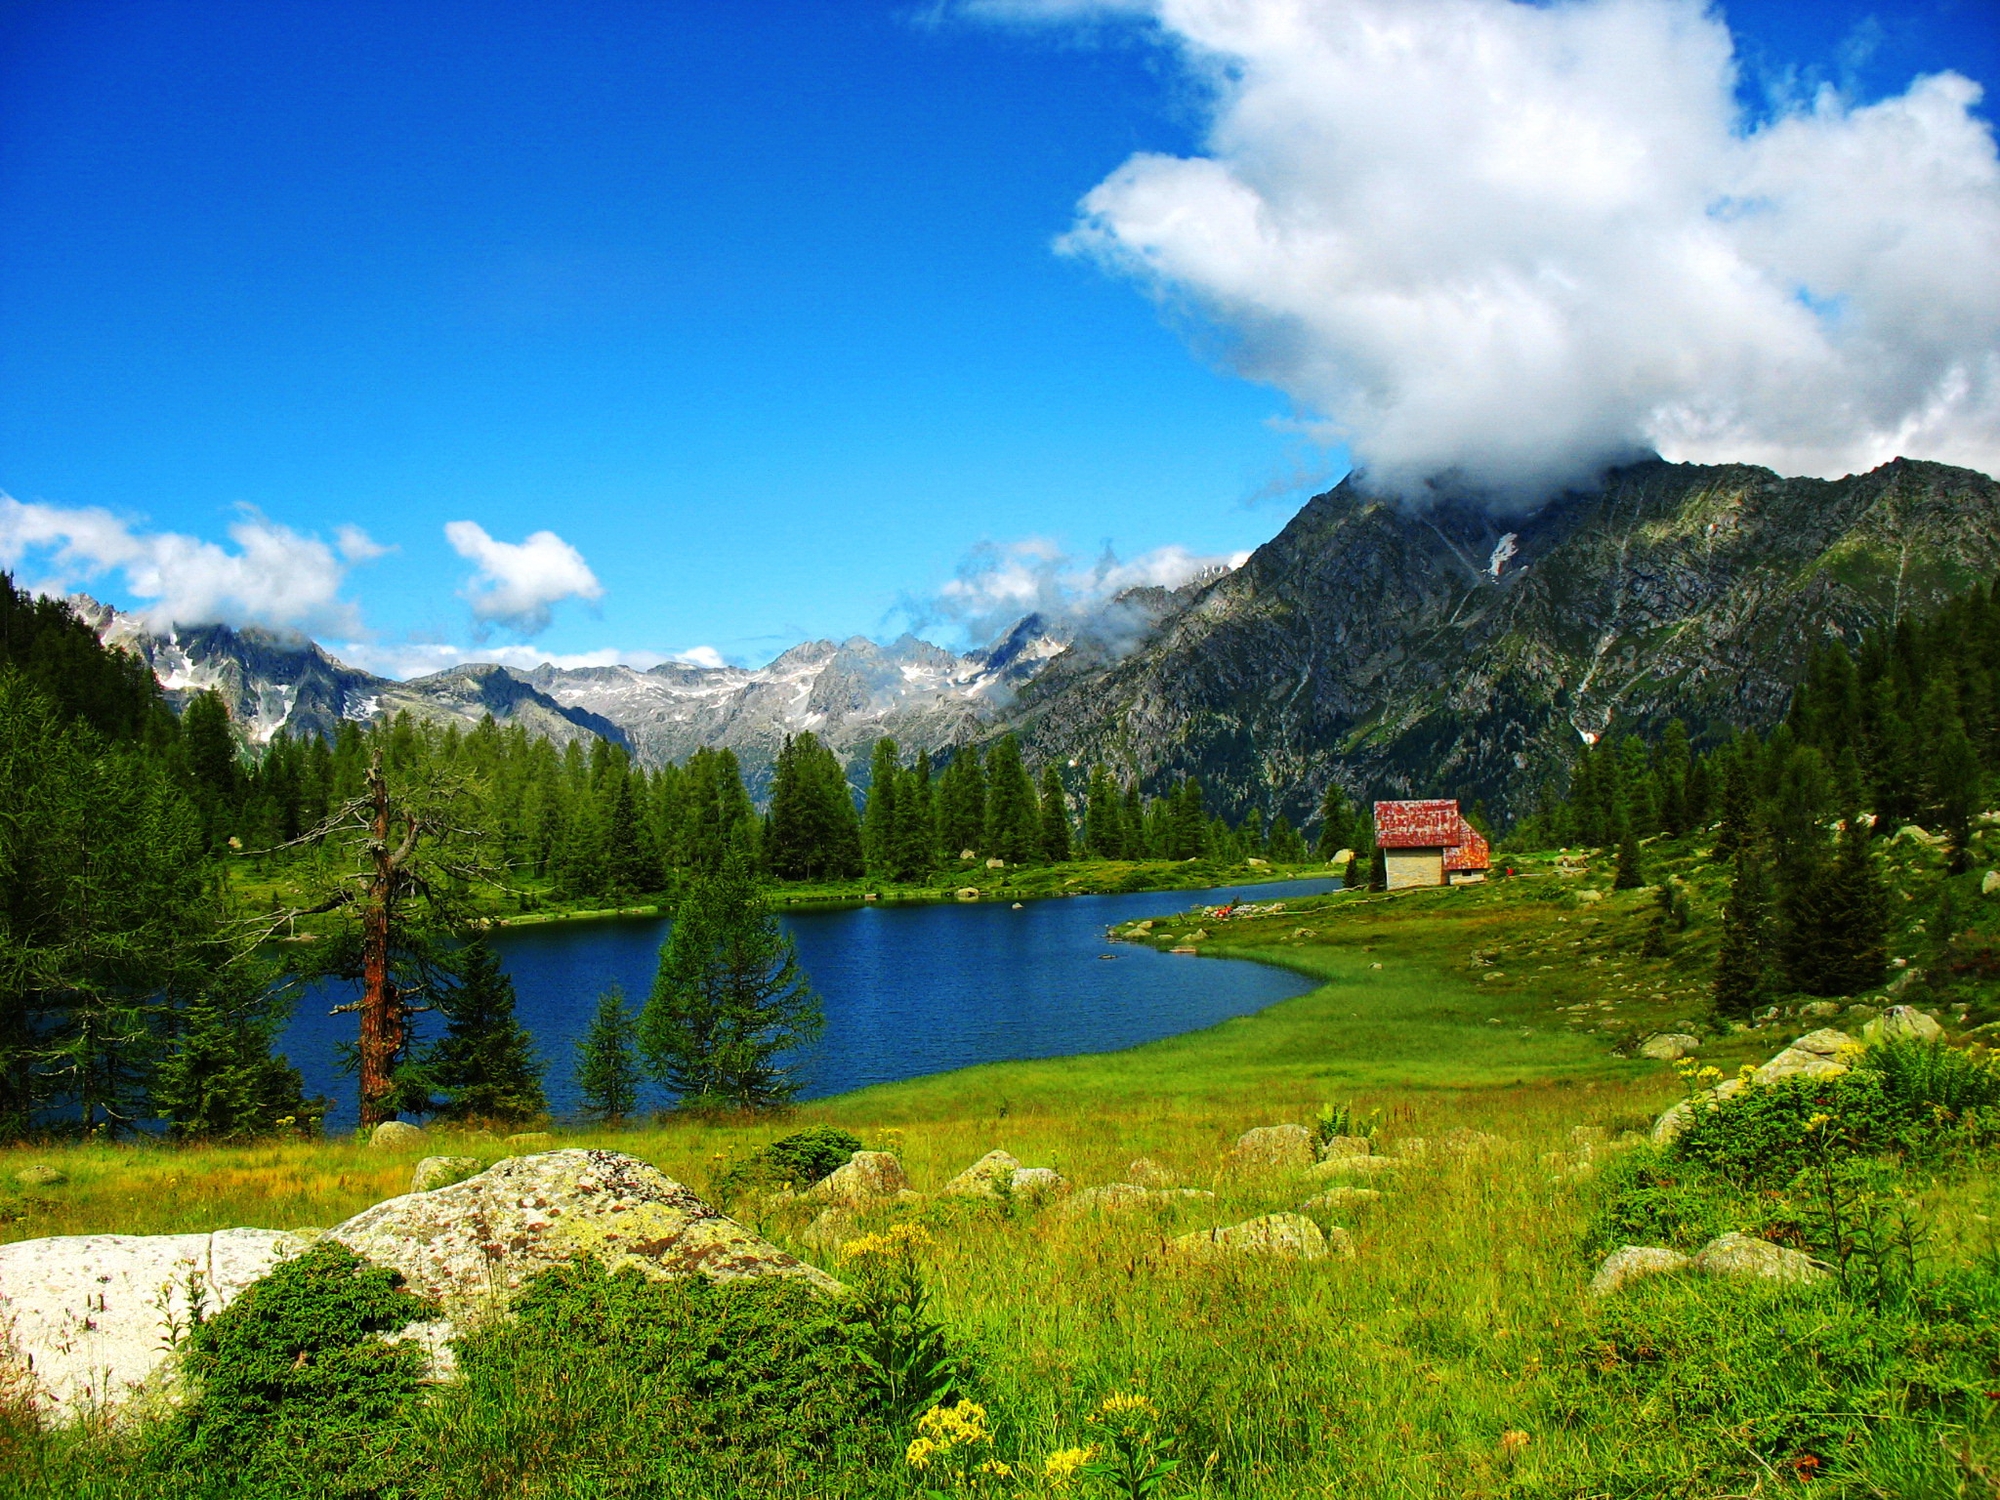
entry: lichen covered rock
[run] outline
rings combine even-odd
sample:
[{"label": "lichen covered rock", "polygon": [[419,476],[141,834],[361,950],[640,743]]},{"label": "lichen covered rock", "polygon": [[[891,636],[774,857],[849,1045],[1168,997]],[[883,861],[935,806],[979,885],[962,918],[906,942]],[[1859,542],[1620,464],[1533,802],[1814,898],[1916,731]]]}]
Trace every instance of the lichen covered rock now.
[{"label": "lichen covered rock", "polygon": [[372,1262],[400,1271],[413,1294],[437,1301],[453,1316],[502,1305],[526,1279],[549,1267],[589,1253],[613,1272],[629,1264],[650,1277],[702,1274],[718,1280],[770,1275],[801,1279],[826,1289],[838,1285],[830,1277],[777,1249],[703,1201],[695,1192],[637,1158],[605,1150],[565,1150],[504,1160],[465,1182],[380,1203],[331,1230],[329,1235]]},{"label": "lichen covered rock", "polygon": [[1316,1157],[1313,1134],[1300,1124],[1283,1124],[1275,1126],[1253,1128],[1240,1136],[1225,1158],[1224,1169],[1235,1175],[1264,1175],[1283,1171],[1304,1170],[1312,1165]]},{"label": "lichen covered rock", "polygon": [[378,1123],[371,1132],[368,1143],[371,1149],[384,1150],[407,1150],[422,1145],[426,1138],[424,1130],[401,1120],[389,1120]]},{"label": "lichen covered rock", "polygon": [[1302,1260],[1318,1260],[1332,1254],[1353,1255],[1351,1239],[1340,1228],[1327,1235],[1310,1219],[1299,1213],[1274,1213],[1236,1224],[1179,1236],[1168,1242],[1168,1248],[1175,1253],[1200,1258],[1218,1258],[1243,1255]]},{"label": "lichen covered rock", "polygon": [[1614,1295],[1635,1281],[1648,1276],[1678,1272],[1689,1265],[1689,1256],[1670,1248],[1627,1245],[1609,1255],[1602,1264],[1590,1284],[1589,1291],[1594,1298]]},{"label": "lichen covered rock", "polygon": [[848,1161],[812,1187],[806,1196],[820,1202],[851,1207],[865,1207],[895,1198],[908,1189],[908,1182],[899,1160],[891,1152],[855,1151]]},{"label": "lichen covered rock", "polygon": [[994,1150],[952,1178],[938,1190],[945,1196],[1001,1198],[1011,1191],[1012,1176],[1022,1166],[1017,1158],[1004,1151]]},{"label": "lichen covered rock", "polygon": [[1793,1282],[1823,1280],[1830,1274],[1807,1254],[1733,1231],[1714,1239],[1697,1252],[1692,1262],[1694,1269],[1708,1275],[1733,1279],[1760,1279]]},{"label": "lichen covered rock", "polygon": [[454,1184],[478,1173],[482,1166],[477,1158],[461,1156],[432,1156],[421,1159],[413,1170],[409,1192],[415,1193],[426,1192]]}]

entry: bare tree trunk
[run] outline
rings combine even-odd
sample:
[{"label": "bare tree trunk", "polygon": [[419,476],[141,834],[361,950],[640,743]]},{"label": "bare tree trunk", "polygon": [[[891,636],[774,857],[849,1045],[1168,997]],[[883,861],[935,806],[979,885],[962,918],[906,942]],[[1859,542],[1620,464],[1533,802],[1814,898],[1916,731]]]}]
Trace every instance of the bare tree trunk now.
[{"label": "bare tree trunk", "polygon": [[370,852],[375,866],[363,913],[363,993],[360,1003],[360,1117],[364,1129],[394,1117],[392,1073],[394,1062],[405,1044],[408,1010],[391,975],[389,956],[391,924],[396,895],[397,863],[390,849],[390,806],[381,750],[376,750],[367,777],[373,808]]}]

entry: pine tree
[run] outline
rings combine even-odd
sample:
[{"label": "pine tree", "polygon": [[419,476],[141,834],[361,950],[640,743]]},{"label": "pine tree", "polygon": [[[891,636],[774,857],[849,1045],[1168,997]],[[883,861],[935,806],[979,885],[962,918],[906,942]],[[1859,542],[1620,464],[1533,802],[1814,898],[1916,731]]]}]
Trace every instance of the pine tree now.
[{"label": "pine tree", "polygon": [[1947,873],[1958,875],[1968,867],[1972,818],[1978,809],[1981,774],[1978,755],[1959,715],[1956,692],[1946,675],[1940,674],[1924,695],[1924,737],[1928,748],[1925,780],[1930,810],[1946,837],[1948,852]]},{"label": "pine tree", "polygon": [[786,1102],[799,1088],[782,1058],[817,1037],[825,1025],[819,1001],[797,963],[794,941],[780,929],[756,885],[746,857],[733,855],[719,872],[692,881],[678,908],[638,1030],[640,1050],[653,1077],[673,1091],[684,1108],[769,1107]]},{"label": "pine tree", "polygon": [[1630,812],[1619,816],[1617,858],[1613,884],[1613,890],[1636,889],[1646,884],[1641,846],[1635,825],[1637,820]]},{"label": "pine tree", "polygon": [[1755,771],[1747,740],[1740,739],[1731,749],[1724,769],[1719,824],[1710,857],[1717,861],[1732,860],[1752,834],[1755,812],[1753,784]]},{"label": "pine tree", "polygon": [[986,849],[987,780],[979,749],[967,744],[956,751],[940,779],[938,798],[938,817],[941,851],[947,861],[957,861],[966,850],[976,854]]},{"label": "pine tree", "polygon": [[1050,863],[1063,863],[1069,861],[1071,837],[1067,798],[1059,773],[1052,763],[1043,768],[1040,801],[1041,852],[1043,859]]},{"label": "pine tree", "polygon": [[240,807],[243,788],[236,741],[228,709],[218,692],[207,690],[194,694],[182,716],[181,733],[192,792],[201,814],[205,835],[213,847],[234,831],[232,826]]},{"label": "pine tree", "polygon": [[1329,781],[1320,809],[1320,830],[1316,847],[1319,859],[1330,860],[1343,849],[1353,849],[1356,845],[1355,812],[1344,790],[1337,781]]},{"label": "pine tree", "polygon": [[1836,855],[1814,902],[1819,953],[1817,994],[1854,995],[1881,985],[1886,970],[1887,892],[1872,854],[1872,831],[1858,807],[1861,778],[1855,753],[1851,747],[1843,752],[1838,780],[1841,790],[1842,824]]},{"label": "pine tree", "polygon": [[876,741],[871,759],[870,780],[862,826],[864,862],[871,877],[888,878],[894,875],[899,844],[898,794],[901,777],[898,747],[893,739],[884,737]]},{"label": "pine tree", "polygon": [[584,1116],[605,1124],[618,1124],[637,1110],[641,1077],[639,1059],[635,1045],[636,1027],[621,987],[614,983],[600,994],[592,1022],[577,1046],[574,1080]]},{"label": "pine tree", "polygon": [[1169,825],[1167,858],[1182,861],[1201,857],[1205,851],[1207,821],[1203,804],[1203,791],[1197,778],[1191,776],[1184,778],[1172,800],[1171,820]]},{"label": "pine tree", "polygon": [[919,882],[927,879],[936,866],[937,831],[930,759],[927,751],[920,751],[915,766],[901,776],[896,862],[898,877],[906,881]]},{"label": "pine tree", "polygon": [[547,1107],[542,1085],[543,1065],[535,1055],[531,1036],[517,1018],[514,986],[486,941],[476,938],[461,950],[459,983],[442,991],[435,1006],[446,1022],[444,1033],[427,1047],[413,1070],[418,1081],[443,1095],[437,1113],[443,1119],[518,1123],[546,1113]]},{"label": "pine tree", "polygon": [[1298,864],[1306,862],[1308,854],[1302,837],[1281,811],[1273,820],[1267,836],[1266,846],[1269,858],[1278,863]]},{"label": "pine tree", "polygon": [[1118,859],[1124,855],[1117,790],[1106,767],[1100,763],[1093,766],[1088,784],[1084,825],[1084,847],[1090,857],[1102,860]]},{"label": "pine tree", "polygon": [[1022,762],[1017,739],[1011,733],[1002,737],[994,746],[987,759],[987,827],[985,843],[986,850],[1011,865],[1031,862],[1038,856],[1041,842],[1040,813],[1035,788]]},{"label": "pine tree", "polygon": [[328,1101],[305,1099],[301,1072],[271,1050],[284,1018],[267,975],[239,966],[221,969],[190,1006],[174,1017],[172,1041],[151,1082],[151,1101],[172,1135],[182,1139],[239,1140],[293,1131],[316,1133]]},{"label": "pine tree", "polygon": [[1771,805],[1769,827],[1776,892],[1776,945],[1782,977],[1789,988],[1810,993],[1827,993],[1830,981],[1825,971],[1824,925],[1821,914],[1832,874],[1832,861],[1823,821],[1835,794],[1822,754],[1812,746],[1795,746],[1787,754],[1779,773],[1777,794]]},{"label": "pine tree", "polygon": [[1120,827],[1122,842],[1122,858],[1132,861],[1146,860],[1151,854],[1147,841],[1146,812],[1142,793],[1136,780],[1127,784],[1122,796]]},{"label": "pine tree", "polygon": [[1676,717],[1666,725],[1656,758],[1656,773],[1659,790],[1659,822],[1661,830],[1671,836],[1679,836],[1691,826],[1686,794],[1691,758],[1686,726]]},{"label": "pine tree", "polygon": [[1771,901],[1769,872],[1754,838],[1740,844],[1735,855],[1731,892],[1725,904],[1713,993],[1716,1012],[1726,1018],[1744,1020],[1764,1002],[1770,990],[1772,966],[1769,917]]}]

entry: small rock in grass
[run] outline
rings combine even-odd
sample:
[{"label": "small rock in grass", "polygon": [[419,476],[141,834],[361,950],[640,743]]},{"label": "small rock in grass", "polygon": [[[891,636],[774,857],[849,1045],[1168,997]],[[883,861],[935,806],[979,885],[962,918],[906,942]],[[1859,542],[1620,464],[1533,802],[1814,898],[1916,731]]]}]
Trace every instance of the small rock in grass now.
[{"label": "small rock in grass", "polygon": [[1021,1165],[1017,1158],[1003,1151],[994,1150],[944,1184],[939,1190],[941,1195],[999,1199],[1004,1195],[1003,1183],[1010,1189],[1013,1174]]},{"label": "small rock in grass", "polygon": [[1340,1228],[1324,1234],[1312,1220],[1299,1213],[1275,1213],[1232,1225],[1180,1236],[1168,1241],[1168,1248],[1178,1253],[1203,1258],[1243,1255],[1315,1261],[1334,1253],[1348,1258],[1354,1255],[1351,1238]]},{"label": "small rock in grass", "polygon": [[1980,888],[1982,895],[1990,896],[2000,891],[2000,870],[1989,870],[1982,879]]},{"label": "small rock in grass", "polygon": [[1571,1128],[1570,1137],[1572,1147],[1578,1150],[1589,1150],[1605,1145],[1607,1141],[1607,1132],[1605,1127],[1580,1125]]},{"label": "small rock in grass", "polygon": [[1140,1157],[1128,1164],[1127,1175],[1130,1182],[1143,1187],[1156,1188],[1168,1188],[1176,1185],[1176,1179],[1171,1174],[1147,1157]]},{"label": "small rock in grass", "polygon": [[1705,1274],[1735,1279],[1761,1279],[1791,1282],[1804,1282],[1825,1279],[1829,1273],[1805,1253],[1732,1231],[1711,1241],[1693,1257],[1693,1268]]},{"label": "small rock in grass", "polygon": [[1942,1027],[1934,1017],[1913,1007],[1899,1005],[1891,1008],[1865,1025],[1861,1034],[1866,1041],[1877,1043],[1889,1043],[1907,1041],[1930,1042],[1942,1036]]},{"label": "small rock in grass", "polygon": [[1640,1056],[1650,1059],[1664,1061],[1674,1061],[1698,1051],[1700,1044],[1700,1038],[1684,1033],[1666,1033],[1652,1036],[1638,1049]]},{"label": "small rock in grass", "polygon": [[1429,1141],[1423,1137],[1406,1137],[1396,1143],[1394,1156],[1402,1161],[1411,1163],[1423,1161],[1429,1155]]},{"label": "small rock in grass", "polygon": [[517,1152],[526,1154],[554,1149],[556,1138],[551,1132],[543,1132],[527,1132],[512,1134],[503,1138],[503,1145]]},{"label": "small rock in grass", "polygon": [[1468,1128],[1459,1128],[1447,1133],[1440,1142],[1441,1149],[1454,1156],[1471,1159],[1483,1159],[1505,1151],[1512,1144],[1507,1139]]},{"label": "small rock in grass", "polygon": [[1798,1015],[1804,1019],[1831,1019],[1841,1014],[1843,1007],[1838,1001],[1818,1001],[1799,1006]]},{"label": "small rock in grass", "polygon": [[384,1150],[406,1150],[422,1144],[426,1138],[424,1130],[401,1120],[389,1120],[378,1123],[371,1132],[368,1143],[371,1149]]},{"label": "small rock in grass", "polygon": [[67,1175],[59,1169],[47,1164],[38,1163],[29,1165],[15,1172],[13,1181],[19,1186],[25,1188],[42,1188],[60,1185],[68,1181]]},{"label": "small rock in grass", "polygon": [[1370,1177],[1397,1170],[1410,1159],[1367,1156],[1363,1157],[1335,1157],[1315,1164],[1307,1169],[1306,1175],[1317,1182],[1339,1177]]},{"label": "small rock in grass", "polygon": [[853,1207],[863,1207],[895,1197],[909,1186],[899,1160],[892,1153],[869,1151],[853,1152],[848,1161],[812,1187],[806,1195],[816,1200]]},{"label": "small rock in grass", "polygon": [[482,1164],[475,1158],[460,1156],[432,1156],[421,1159],[414,1168],[409,1191],[413,1193],[427,1192],[454,1184],[478,1173]]},{"label": "small rock in grass", "polygon": [[1233,1174],[1252,1175],[1302,1169],[1310,1166],[1315,1159],[1312,1133],[1301,1124],[1286,1124],[1275,1126],[1254,1128],[1241,1135],[1225,1158],[1224,1168]]},{"label": "small rock in grass", "polygon": [[1009,1189],[1015,1200],[1033,1205],[1040,1205],[1068,1192],[1070,1184],[1052,1168],[1018,1168],[1009,1176]]},{"label": "small rock in grass", "polygon": [[804,1244],[822,1252],[832,1251],[860,1233],[859,1222],[855,1213],[849,1207],[831,1206],[821,1210],[800,1232],[799,1237]]},{"label": "small rock in grass", "polygon": [[1368,1137],[1354,1136],[1332,1136],[1322,1145],[1319,1154],[1321,1161],[1339,1158],[1371,1156],[1373,1152],[1372,1142]]},{"label": "small rock in grass", "polygon": [[1633,1282],[1648,1276],[1678,1272],[1691,1264],[1688,1256],[1671,1248],[1627,1245],[1614,1252],[1605,1259],[1590,1284],[1589,1293],[1596,1298],[1615,1294]]}]

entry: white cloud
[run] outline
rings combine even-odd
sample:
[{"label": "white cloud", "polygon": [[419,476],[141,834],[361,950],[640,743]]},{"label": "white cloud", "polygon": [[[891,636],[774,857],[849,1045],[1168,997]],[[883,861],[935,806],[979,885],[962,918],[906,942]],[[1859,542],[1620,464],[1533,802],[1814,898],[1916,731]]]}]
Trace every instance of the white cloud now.
[{"label": "white cloud", "polygon": [[401,680],[444,671],[460,665],[490,663],[528,672],[543,665],[565,668],[627,666],[642,671],[667,662],[717,669],[729,665],[715,648],[705,645],[678,652],[607,649],[569,653],[550,652],[530,645],[466,646],[433,642],[382,643],[362,640],[332,644],[327,649],[343,662],[378,675]]},{"label": "white cloud", "polygon": [[32,565],[40,574],[33,585],[44,592],[68,592],[117,573],[141,606],[133,611],[153,629],[212,623],[252,624],[312,631],[357,631],[360,622],[354,604],[338,597],[349,566],[383,552],[359,528],[343,527],[338,534],[338,551],[318,538],[293,531],[246,507],[227,531],[237,550],[173,532],[147,532],[101,508],[64,508],[0,497],[0,565],[12,570]]},{"label": "white cloud", "polygon": [[1204,557],[1174,543],[1122,561],[1108,546],[1093,562],[1076,558],[1051,539],[1032,537],[1008,542],[984,542],[973,548],[950,579],[926,599],[906,599],[900,607],[917,631],[951,626],[967,645],[982,645],[998,637],[1026,615],[1038,614],[1051,623],[1075,621],[1102,611],[1122,592],[1147,585],[1173,589],[1199,576],[1223,572],[1243,564],[1248,552]]},{"label": "white cloud", "polygon": [[604,590],[578,550],[551,531],[536,531],[520,544],[497,541],[475,522],[465,520],[446,523],[445,534],[456,551],[478,565],[463,594],[479,621],[503,624],[524,635],[533,635],[550,625],[552,605],[571,597],[594,601],[602,597]]},{"label": "white cloud", "polygon": [[[1063,247],[1131,277],[1226,339],[1233,367],[1290,394],[1383,480],[1403,485],[1450,470],[1526,493],[1652,446],[1671,458],[1762,462],[1785,472],[1835,476],[1902,454],[2000,470],[2000,165],[1974,82],[1949,72],[1917,79],[1899,96],[1860,106],[1827,87],[1757,123],[1738,110],[1733,42],[1720,13],[1698,0],[1151,0],[1146,24],[1212,92],[1203,155],[1136,155],[1087,195]],[[1106,16],[1139,8],[1049,0],[982,0],[963,9],[1022,20]]]}]

